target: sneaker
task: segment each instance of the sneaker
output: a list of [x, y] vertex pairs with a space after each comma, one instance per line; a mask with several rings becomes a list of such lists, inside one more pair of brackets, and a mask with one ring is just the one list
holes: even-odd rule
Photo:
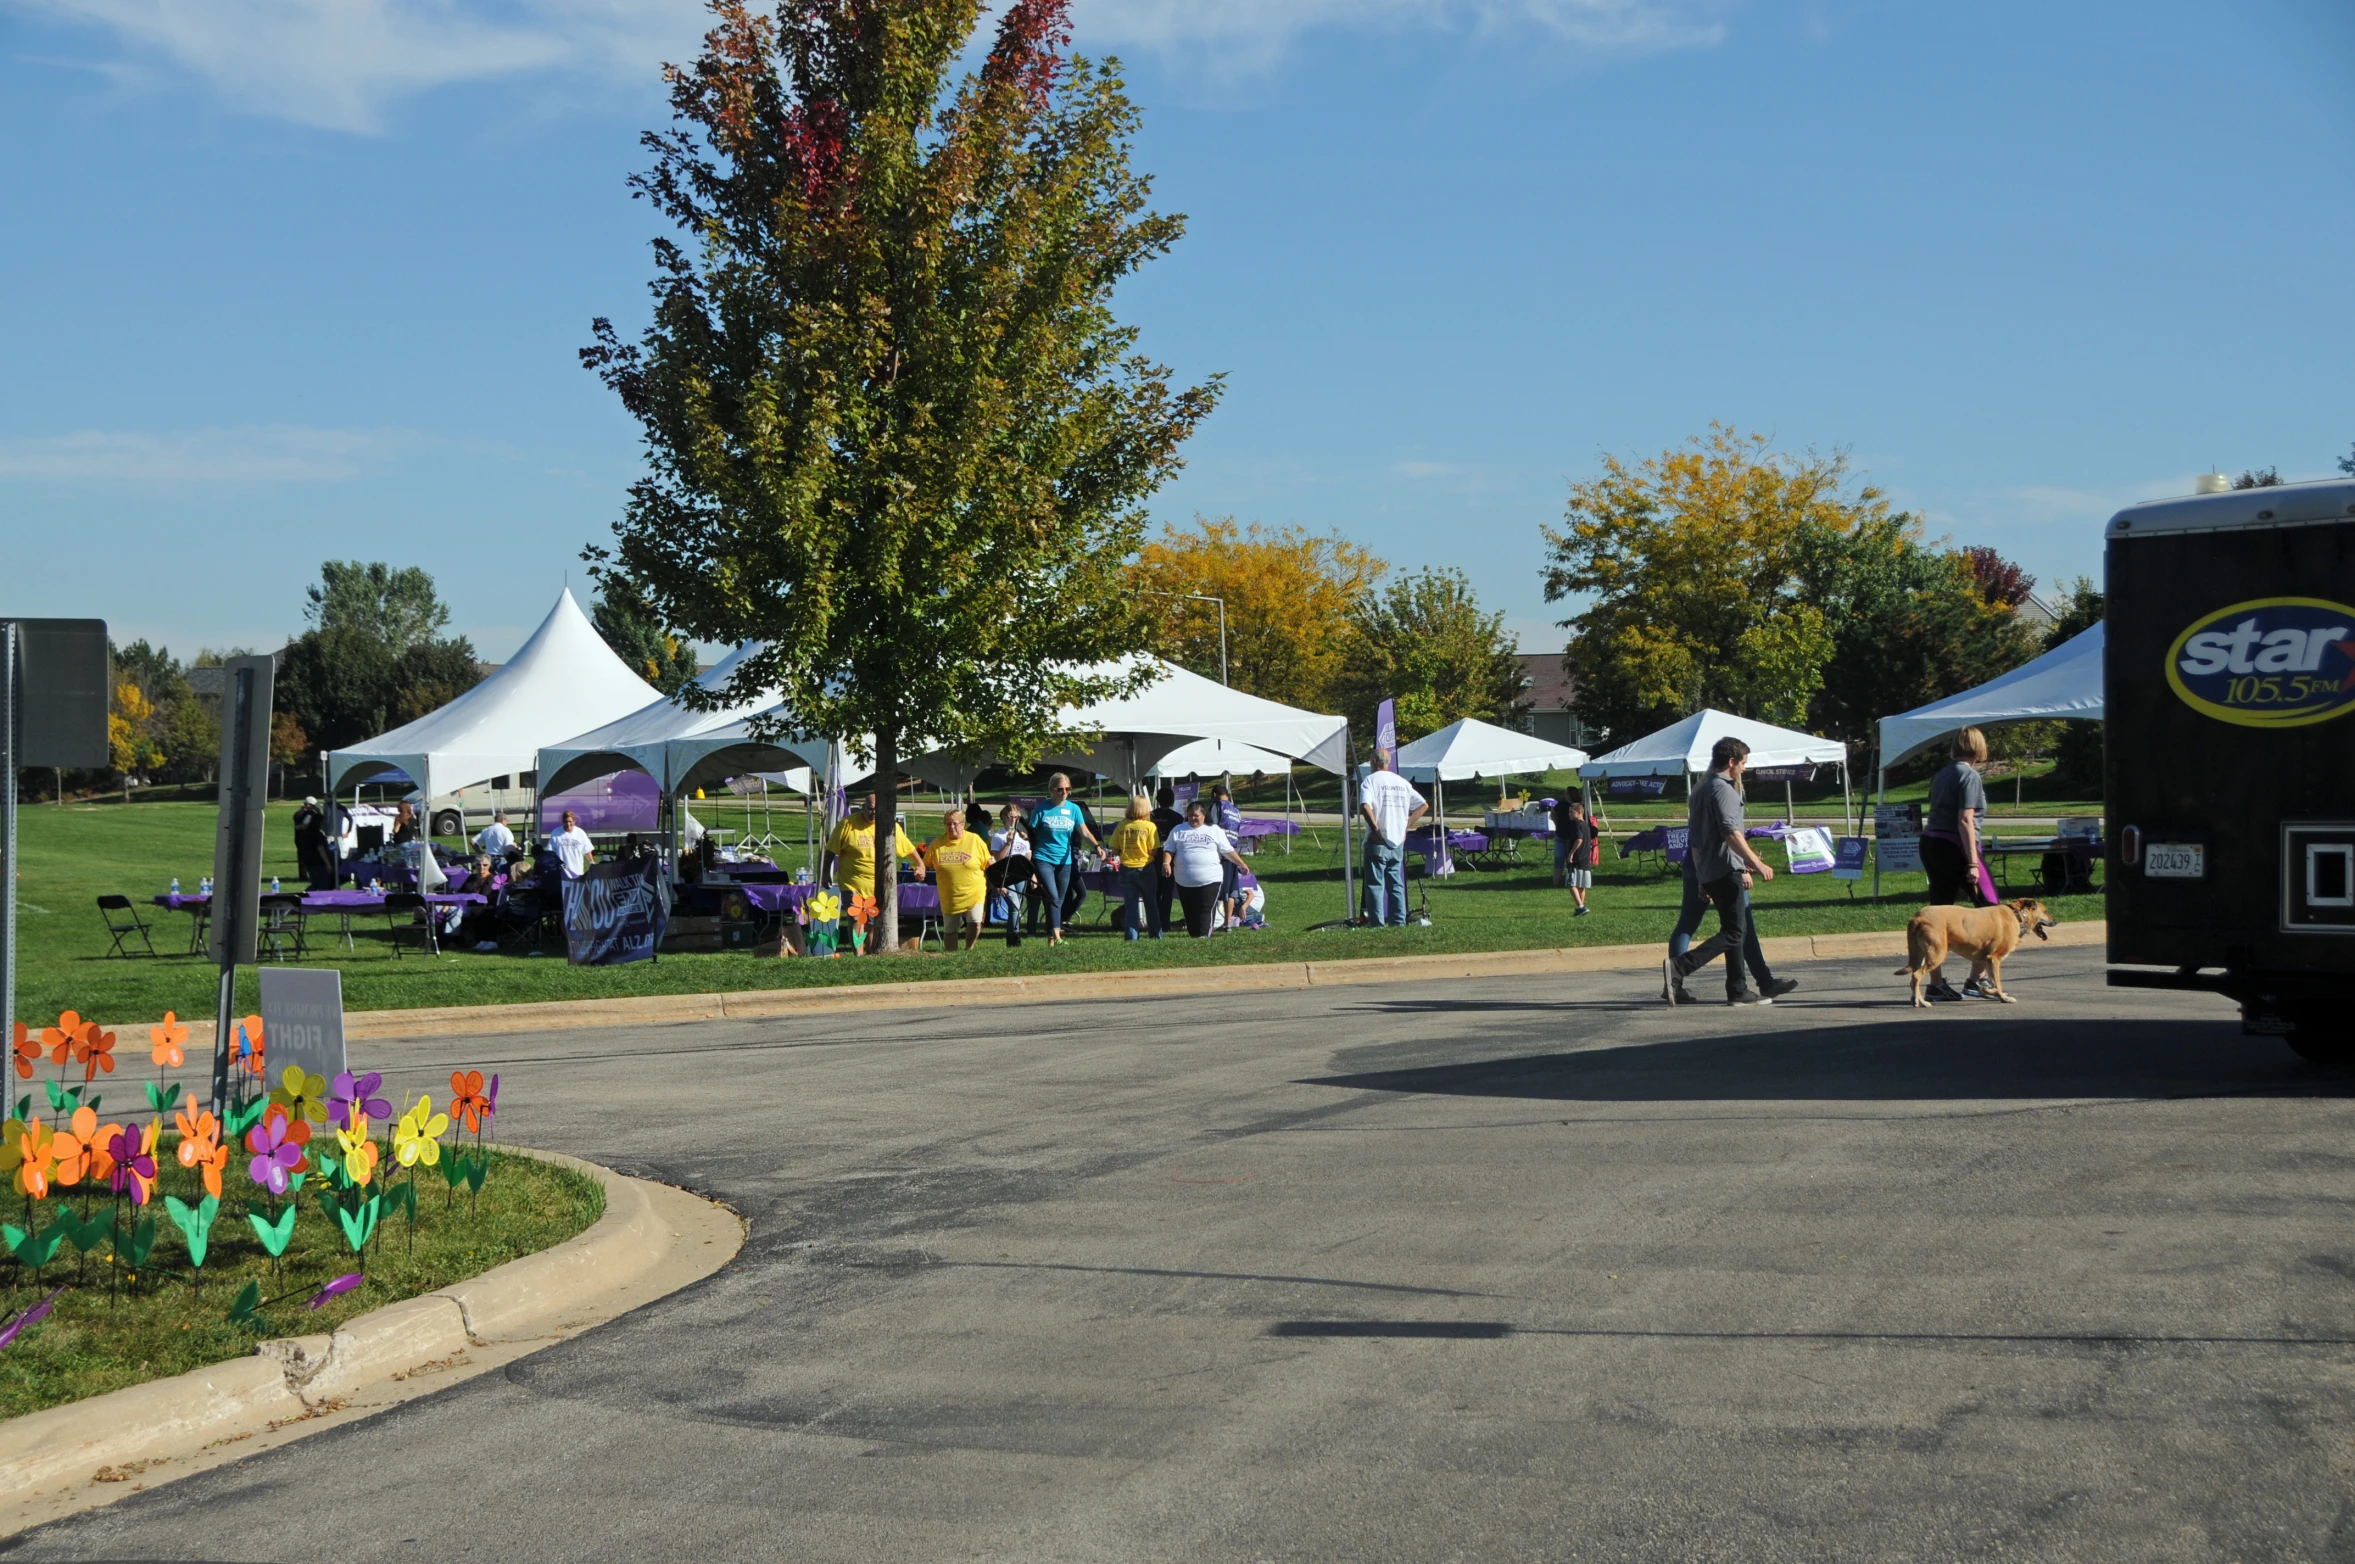
[[1774, 1002], [1770, 996], [1751, 990], [1744, 990], [1743, 992], [1729, 996], [1726, 1002], [1732, 1006], [1759, 1006], [1770, 1005]]
[[1797, 980], [1788, 978], [1777, 978], [1763, 986], [1762, 991], [1769, 999], [1778, 998], [1793, 991], [1799, 986]]
[[1960, 1002], [1963, 997], [1942, 978], [1934, 983], [1925, 985], [1924, 992], [1925, 998], [1934, 1002]]
[[476, 953], [492, 953], [499, 949], [495, 940], [484, 940], [476, 944], [473, 948]]
[[1575, 917], [1584, 917], [1590, 914], [1591, 908], [1582, 904], [1576, 908], [1574, 914]]
[[1966, 999], [1979, 999], [1994, 1002], [2000, 1002], [1997, 994], [1982, 985], [1980, 980], [1974, 978], [1966, 980], [1959, 997]]
[[1694, 1005], [1701, 1002], [1680, 981], [1675, 988], [1675, 1003], [1682, 1005]]
[[1690, 998], [1683, 993], [1681, 979], [1676, 970], [1676, 961], [1674, 957], [1668, 957], [1663, 959], [1663, 983], [1662, 998], [1672, 1007]]

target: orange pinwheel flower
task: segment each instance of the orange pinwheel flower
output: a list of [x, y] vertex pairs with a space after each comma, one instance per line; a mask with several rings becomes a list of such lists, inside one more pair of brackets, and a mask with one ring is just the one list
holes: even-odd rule
[[461, 1123], [468, 1132], [479, 1133], [483, 1119], [490, 1110], [489, 1102], [483, 1094], [484, 1078], [480, 1070], [453, 1072], [451, 1078], [452, 1098], [448, 1111], [451, 1118]]
[[150, 1028], [152, 1061], [161, 1068], [179, 1068], [185, 1065], [184, 1047], [190, 1036], [189, 1028], [177, 1020], [176, 1012], [168, 1010], [162, 1023]]
[[870, 920], [877, 916], [879, 909], [873, 897], [862, 894], [854, 894], [848, 913], [854, 923], [863, 929]]
[[111, 1032], [103, 1032], [97, 1022], [85, 1023], [82, 1047], [76, 1057], [84, 1065], [86, 1082], [92, 1080], [102, 1071], [112, 1073], [116, 1063], [113, 1052], [117, 1036]]
[[62, 1012], [56, 1025], [44, 1028], [41, 1034], [41, 1043], [50, 1049], [53, 1063], [62, 1067], [71, 1056], [78, 1062], [84, 1022], [76, 1011], [68, 1010]]
[[30, 1078], [42, 1052], [41, 1043], [25, 1022], [18, 1021], [13, 1024], [13, 1047], [15, 1071], [20, 1078]]
[[20, 1124], [12, 1121], [7, 1127], [4, 1144], [0, 1144], [0, 1166], [13, 1166], [15, 1186], [29, 1198], [40, 1199], [48, 1193], [55, 1156], [54, 1134], [34, 1116]]
[[221, 1194], [221, 1177], [228, 1161], [229, 1149], [218, 1141], [219, 1125], [214, 1115], [200, 1107], [196, 1096], [189, 1094], [174, 1118], [181, 1137], [177, 1152], [178, 1159], [183, 1166], [199, 1170], [208, 1193], [217, 1199]]
[[113, 1159], [105, 1147], [114, 1134], [114, 1126], [100, 1126], [94, 1110], [84, 1105], [75, 1111], [68, 1129], [58, 1131], [54, 1137], [56, 1169], [55, 1182], [61, 1187], [70, 1187], [87, 1179], [94, 1182], [112, 1173]]
[[260, 1079], [264, 1073], [264, 1024], [260, 1015], [248, 1015], [239, 1024], [251, 1051], [240, 1049], [238, 1063], [252, 1075]]

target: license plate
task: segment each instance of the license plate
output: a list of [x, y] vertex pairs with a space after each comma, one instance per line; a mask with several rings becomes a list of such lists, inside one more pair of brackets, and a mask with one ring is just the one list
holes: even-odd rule
[[2151, 843], [2144, 849], [2144, 873], [2148, 878], [2201, 879], [2205, 878], [2205, 856], [2204, 843]]

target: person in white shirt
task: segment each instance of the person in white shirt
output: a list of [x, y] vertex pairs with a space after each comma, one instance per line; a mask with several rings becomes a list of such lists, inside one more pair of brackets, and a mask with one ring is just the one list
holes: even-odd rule
[[1211, 934], [1224, 883], [1224, 860], [1243, 867], [1227, 831], [1208, 823], [1206, 803], [1198, 799], [1188, 805], [1186, 824], [1170, 832], [1162, 844], [1162, 868], [1173, 877], [1192, 938], [1205, 938]]
[[570, 882], [581, 879], [586, 868], [594, 859], [593, 845], [589, 836], [578, 826], [576, 814], [568, 809], [562, 816], [562, 831], [549, 839], [549, 845], [557, 856], [563, 880]]
[[1428, 811], [1428, 802], [1391, 768], [1393, 756], [1385, 750], [1376, 752], [1376, 768], [1367, 775], [1361, 787], [1360, 811], [1370, 831], [1364, 866], [1374, 923], [1402, 928], [1407, 920], [1404, 851], [1407, 834]]
[[494, 863], [502, 862], [516, 840], [507, 822], [507, 815], [501, 810], [495, 814], [493, 822], [475, 836], [474, 844], [478, 852], [491, 858]]

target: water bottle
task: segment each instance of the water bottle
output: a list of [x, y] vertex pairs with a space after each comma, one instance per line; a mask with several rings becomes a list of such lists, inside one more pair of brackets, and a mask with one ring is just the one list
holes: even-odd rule
[[179, 898], [181, 894], [181, 889], [179, 880], [174, 876], [171, 881], [169, 894], [175, 899]]
[[200, 894], [208, 899], [211, 894], [213, 882], [209, 874], [201, 878], [200, 887]]
[[271, 894], [275, 896], [281, 894], [281, 888], [279, 876], [273, 875], [271, 883]]

